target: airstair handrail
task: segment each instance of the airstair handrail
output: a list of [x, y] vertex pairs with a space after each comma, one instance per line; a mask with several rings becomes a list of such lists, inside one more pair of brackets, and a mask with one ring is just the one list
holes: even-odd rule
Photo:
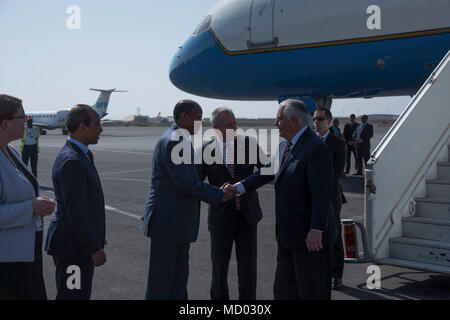
[[410, 113], [410, 112], [416, 105], [419, 102], [426, 91], [427, 87], [431, 85], [435, 82], [437, 78], [444, 68], [444, 67], [450, 60], [450, 49], [444, 57], [419, 90], [414, 97], [400, 115], [388, 132], [376, 147], [372, 153], [370, 157], [369, 163], [374, 164], [377, 160], [379, 155], [390, 140]]
[[[419, 184], [425, 177], [449, 136], [450, 103], [447, 95], [450, 88], [445, 88], [447, 73], [434, 91], [437, 95], [427, 94], [445, 68], [450, 66], [450, 50], [445, 56], [428, 78], [388, 132], [372, 153], [371, 157], [368, 163], [366, 173], [370, 173], [374, 177], [377, 188], [380, 191], [377, 181], [385, 188], [384, 193], [371, 199], [366, 198], [365, 220], [369, 238], [370, 253], [376, 255], [381, 246], [385, 251], [386, 238], [399, 230], [393, 229], [396, 217], [407, 215], [405, 207], [410, 201], [418, 188]], [[423, 125], [422, 121], [426, 124], [432, 123], [429, 114], [437, 112], [434, 126], [426, 129], [426, 136], [421, 136]], [[398, 149], [403, 151], [402, 158], [398, 157]], [[391, 187], [390, 192], [386, 191], [386, 186]]]

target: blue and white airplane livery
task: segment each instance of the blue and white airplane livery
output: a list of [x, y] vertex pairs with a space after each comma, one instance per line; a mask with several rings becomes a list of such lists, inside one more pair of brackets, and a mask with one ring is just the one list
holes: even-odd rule
[[402, 95], [414, 95], [432, 71], [450, 48], [450, 0], [231, 0], [222, 0], [210, 11], [176, 54], [171, 63], [169, 73], [172, 83], [181, 90], [197, 95], [211, 98], [237, 100], [282, 100], [289, 97], [300, 97], [313, 102], [314, 106], [330, 107], [332, 99], [339, 98], [395, 96]]
[[[67, 134], [65, 127], [66, 119], [69, 112], [68, 108], [63, 110], [55, 111], [33, 112], [26, 112], [26, 116], [31, 116], [33, 119], [33, 124], [38, 127], [42, 129], [52, 129], [63, 128], [63, 134]], [[101, 92], [96, 102], [92, 107], [99, 115], [100, 119], [101, 119], [107, 115], [107, 110], [111, 93], [116, 92], [127, 92], [123, 90], [110, 89], [108, 90], [96, 89], [89, 89], [91, 90]]]

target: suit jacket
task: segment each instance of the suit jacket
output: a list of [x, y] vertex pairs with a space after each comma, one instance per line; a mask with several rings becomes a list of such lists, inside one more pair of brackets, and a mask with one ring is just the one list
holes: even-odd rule
[[340, 206], [345, 198], [343, 194], [342, 187], [340, 183], [340, 179], [344, 172], [346, 157], [346, 144], [344, 140], [339, 138], [332, 134], [328, 134], [327, 139], [326, 137], [325, 142], [331, 154], [333, 165], [333, 183], [331, 195], [331, 202], [335, 210]]
[[[282, 164], [275, 176], [260, 175], [259, 171], [242, 181], [247, 192], [252, 191], [275, 178], [275, 192], [276, 230], [279, 243], [283, 248], [295, 248], [307, 250], [305, 240], [310, 229], [323, 231], [323, 243], [333, 241], [337, 233], [334, 215], [330, 202], [333, 176], [333, 171], [331, 157], [329, 150], [321, 139], [308, 127], [293, 147], [287, 158]], [[280, 145], [280, 164], [287, 143], [283, 141]]]
[[[187, 243], [197, 241], [200, 216], [200, 200], [210, 203], [219, 204], [223, 197], [223, 191], [216, 187], [202, 182], [201, 164], [195, 165], [194, 160], [194, 154], [191, 147], [191, 163], [176, 164], [172, 159], [172, 150], [179, 147], [181, 139], [174, 142], [171, 138], [173, 133], [178, 127], [174, 124], [166, 130], [157, 142], [153, 156], [152, 165], [151, 185], [143, 219], [143, 234], [147, 236], [161, 240]], [[184, 155], [183, 149], [179, 155]]]
[[[250, 150], [250, 141], [249, 137], [238, 136], [234, 144], [234, 170], [235, 178], [231, 176], [225, 164], [219, 163], [208, 164], [203, 161], [202, 168], [203, 178], [208, 177], [209, 184], [220, 187], [226, 182], [236, 183], [253, 174], [255, 168], [260, 168], [264, 166], [259, 160], [259, 155], [256, 156], [255, 163], [251, 163], [250, 152], [258, 152], [258, 146], [255, 141], [256, 150]], [[222, 203], [209, 205], [208, 214], [208, 227], [215, 226], [226, 228], [233, 226], [233, 212], [236, 205], [235, 199]], [[262, 211], [260, 207], [258, 195], [257, 191], [252, 191], [239, 197], [241, 211], [246, 222], [251, 226], [256, 225], [262, 218]], [[203, 152], [209, 145], [212, 149], [211, 155], [215, 157], [215, 150], [221, 150], [223, 145], [219, 144], [215, 139], [204, 144], [202, 148]], [[238, 153], [245, 155], [245, 160], [244, 164], [238, 164]], [[220, 156], [223, 160], [223, 154], [221, 151]]]
[[[340, 137], [341, 133], [340, 128], [332, 126], [329, 129], [329, 131], [332, 135], [337, 135], [335, 136]], [[335, 129], [337, 130], [337, 134], [336, 134]]]
[[53, 166], [52, 177], [57, 205], [57, 209], [49, 227], [45, 247], [48, 254], [57, 256], [61, 259], [77, 259], [87, 262], [92, 262], [90, 255], [104, 248], [105, 236], [105, 207], [103, 191], [100, 180], [95, 167], [79, 147], [72, 143], [67, 141], [56, 158]]
[[371, 124], [367, 123], [360, 133], [360, 137], [363, 141], [360, 143], [358, 143], [358, 148], [360, 148], [362, 150], [363, 154], [369, 154], [370, 152], [370, 138], [374, 137], [373, 136], [373, 127]]
[[[359, 123], [355, 122], [354, 124], [350, 123], [347, 123], [344, 127], [344, 138], [346, 142], [353, 141], [356, 128], [359, 126]], [[355, 147], [353, 146], [349, 147], [352, 149]]]
[[37, 223], [43, 223], [43, 218], [33, 215], [32, 201], [38, 196], [38, 183], [34, 176], [21, 160], [20, 156], [12, 147], [8, 146], [10, 152], [15, 160], [16, 164], [20, 166], [22, 170], [28, 173], [25, 175], [13, 165], [7, 156], [0, 150], [0, 262], [34, 262], [36, 226]]

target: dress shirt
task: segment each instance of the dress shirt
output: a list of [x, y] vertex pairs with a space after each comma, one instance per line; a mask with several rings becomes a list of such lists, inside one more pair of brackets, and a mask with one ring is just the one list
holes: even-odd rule
[[[295, 145], [300, 138], [302, 134], [306, 131], [308, 127], [306, 125], [305, 127], [298, 131], [294, 136], [291, 141], [290, 153], [292, 151], [295, 146]], [[240, 196], [246, 193], [246, 192], [245, 188], [241, 182], [238, 182], [239, 183], [235, 184], [236, 188], [237, 186], [238, 196]]]
[[87, 146], [75, 139], [70, 137], [68, 137], [68, 141], [69, 141], [74, 144], [82, 150], [88, 160], [91, 161], [89, 155], [88, 157], [88, 152], [89, 150]]
[[[234, 141], [230, 143], [226, 143], [220, 140], [221, 139], [216, 139], [217, 142], [220, 147], [222, 153], [222, 157], [223, 163], [226, 167], [227, 163], [228, 165], [227, 149], [228, 148], [234, 152], [234, 143], [236, 143], [236, 141]], [[232, 154], [233, 158], [229, 158], [231, 159], [229, 160], [233, 159], [233, 163], [234, 161], [234, 154]], [[228, 155], [228, 156], [232, 157], [229, 155]]]
[[321, 138], [324, 143], [326, 139], [330, 132], [328, 130], [327, 133], [323, 136], [319, 138]]
[[357, 127], [356, 132], [356, 138], [359, 139], [362, 131], [365, 127], [367, 123], [368, 122], [364, 123]]

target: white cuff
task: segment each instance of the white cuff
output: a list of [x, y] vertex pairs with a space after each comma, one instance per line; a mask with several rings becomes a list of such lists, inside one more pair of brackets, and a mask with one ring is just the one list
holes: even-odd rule
[[246, 193], [246, 191], [244, 185], [240, 182], [239, 182], [234, 185], [237, 189], [238, 191], [238, 195], [236, 196], [240, 196]]

